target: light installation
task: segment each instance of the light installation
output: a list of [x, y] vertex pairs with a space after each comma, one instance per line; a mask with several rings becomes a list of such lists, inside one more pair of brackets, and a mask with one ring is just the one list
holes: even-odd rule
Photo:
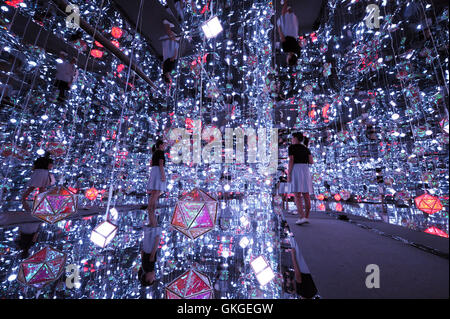
[[26, 285], [36, 288], [41, 288], [58, 279], [62, 274], [65, 268], [66, 254], [63, 253], [51, 247], [46, 247], [20, 263], [17, 280]]
[[32, 215], [33, 216], [46, 222], [52, 224], [61, 220], [65, 219], [77, 211], [77, 197], [73, 192], [66, 188], [61, 186], [57, 186], [43, 193], [36, 195], [33, 206]]
[[199, 189], [194, 189], [194, 190], [182, 196], [180, 200], [177, 202], [173, 216], [171, 221], [171, 225], [186, 236], [192, 239], [195, 239], [204, 234], [210, 231], [215, 227], [218, 205], [217, 200], [213, 198], [205, 192]]

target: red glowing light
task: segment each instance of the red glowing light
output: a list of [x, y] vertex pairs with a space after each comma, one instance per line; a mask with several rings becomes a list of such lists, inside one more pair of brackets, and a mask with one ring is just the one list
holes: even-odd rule
[[121, 64], [117, 66], [117, 72], [119, 72], [119, 73], [123, 71], [125, 67], [123, 64]]
[[11, 0], [9, 1], [4, 2], [6, 3], [6, 4], [15, 8], [17, 8], [19, 4], [23, 2], [23, 0]]
[[433, 226], [428, 228], [423, 232], [430, 234], [435, 235], [446, 238], [449, 238], [449, 235], [440, 229], [436, 227]]
[[117, 41], [114, 40], [110, 42], [112, 43], [112, 44], [118, 48], [120, 47], [120, 43]]
[[97, 41], [94, 42], [96, 46], [103, 48], [103, 45]]
[[102, 58], [103, 56], [103, 52], [99, 50], [95, 49], [91, 50], [91, 56], [93, 56], [95, 58]]
[[334, 198], [336, 201], [340, 201], [341, 199], [341, 198], [340, 194], [336, 194], [335, 193]]
[[325, 209], [326, 209], [324, 204], [322, 202], [318, 207], [319, 210], [321, 211], [325, 211]]
[[343, 211], [343, 208], [341, 203], [337, 203], [336, 206], [336, 211], [341, 212]]
[[316, 198], [321, 201], [323, 201], [325, 197], [323, 194], [319, 194], [319, 196], [318, 194]]
[[440, 201], [438, 197], [433, 196], [427, 193], [424, 194], [415, 198], [415, 203], [417, 208], [422, 211], [430, 215], [442, 210], [443, 206]]
[[123, 33], [122, 29], [121, 29], [118, 27], [113, 27], [111, 31], [111, 35], [115, 38], [117, 39], [122, 37]]
[[99, 191], [93, 187], [89, 189], [85, 192], [86, 199], [87, 198], [92, 201], [96, 199], [99, 193]]

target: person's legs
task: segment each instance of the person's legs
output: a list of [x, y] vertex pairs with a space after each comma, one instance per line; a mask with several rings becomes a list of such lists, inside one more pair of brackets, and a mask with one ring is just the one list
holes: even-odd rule
[[157, 202], [160, 195], [160, 191], [156, 190], [152, 190], [149, 201], [148, 209], [149, 221], [150, 226], [155, 227], [157, 226], [157, 223], [155, 213]]
[[294, 197], [295, 203], [297, 207], [297, 211], [300, 219], [304, 218], [303, 207], [301, 197], [301, 193], [294, 193]]
[[302, 193], [303, 197], [305, 201], [305, 218], [309, 219], [309, 216], [311, 208], [311, 203], [310, 194], [308, 193]]
[[27, 202], [26, 203], [26, 199], [31, 193], [35, 188], [36, 187], [30, 187], [23, 193], [22, 198], [22, 204], [25, 211], [28, 212], [31, 210]]

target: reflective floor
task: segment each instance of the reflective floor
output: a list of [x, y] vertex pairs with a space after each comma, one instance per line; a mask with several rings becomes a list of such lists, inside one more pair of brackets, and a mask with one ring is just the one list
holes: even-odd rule
[[[66, 265], [74, 264], [79, 266], [81, 281], [80, 286], [70, 289], [66, 287], [65, 280], [71, 273], [63, 274], [57, 281], [39, 289], [24, 286], [16, 278], [21, 260], [21, 253], [15, 242], [19, 235], [18, 227], [0, 229], [0, 281], [2, 298], [148, 298], [157, 299], [165, 297], [165, 286], [192, 267], [207, 275], [212, 282], [215, 298], [295, 298], [295, 295], [283, 292], [283, 284], [280, 260], [280, 226], [279, 216], [272, 208], [272, 194], [262, 193], [239, 200], [220, 201], [218, 218], [216, 228], [195, 240], [191, 240], [173, 228], [170, 223], [176, 201], [175, 199], [161, 199], [160, 203], [166, 207], [157, 210], [159, 224], [163, 229], [156, 267], [157, 282], [152, 287], [142, 288], [137, 277], [137, 271], [141, 264], [140, 252], [143, 235], [143, 227], [147, 222], [147, 212], [143, 210], [134, 210], [120, 215], [116, 222], [119, 228], [117, 234], [111, 243], [103, 249], [93, 244], [90, 240], [92, 229], [101, 222], [103, 216], [92, 216], [76, 220], [62, 221], [53, 225], [41, 224], [37, 243], [30, 250], [30, 255], [47, 246], [53, 247], [67, 254]], [[250, 261], [262, 254], [274, 271], [276, 277], [263, 287], [260, 286], [250, 265]]]

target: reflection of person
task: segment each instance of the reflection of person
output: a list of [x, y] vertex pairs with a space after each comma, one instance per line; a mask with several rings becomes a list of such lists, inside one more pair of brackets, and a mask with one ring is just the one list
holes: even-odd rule
[[26, 200], [27, 197], [33, 192], [35, 188], [39, 188], [39, 193], [45, 192], [47, 187], [54, 185], [56, 181], [54, 177], [50, 172], [53, 166], [53, 161], [50, 157], [50, 153], [47, 152], [44, 157], [38, 158], [34, 163], [32, 176], [27, 184], [27, 188], [22, 197], [22, 202], [24, 210], [28, 212], [31, 210]]
[[158, 199], [162, 192], [166, 191], [166, 178], [164, 168], [165, 164], [164, 145], [163, 140], [158, 140], [152, 148], [153, 153], [151, 163], [151, 170], [150, 177], [149, 181], [147, 185], [147, 190], [150, 194], [148, 208], [149, 222], [151, 226], [156, 227], [157, 225], [155, 214], [156, 207]]
[[299, 27], [298, 20], [295, 14], [292, 10], [292, 8], [287, 5], [287, 0], [285, 0], [283, 6], [281, 16], [277, 21], [278, 31], [280, 38], [283, 50], [287, 55], [287, 60], [288, 65], [293, 66], [297, 65], [298, 58], [300, 55], [300, 47], [297, 41], [298, 35], [298, 31]]
[[61, 52], [60, 57], [63, 61], [62, 63], [58, 63], [56, 67], [56, 80], [55, 84], [59, 91], [58, 100], [62, 102], [66, 99], [66, 91], [70, 90], [71, 86], [76, 74], [76, 70], [75, 65], [76, 60], [77, 59], [73, 58], [70, 63], [65, 60], [66, 53]]
[[175, 26], [167, 20], [162, 21], [167, 35], [162, 38], [163, 56], [163, 79], [165, 83], [171, 83], [171, 78], [170, 73], [175, 69], [178, 55], [179, 44], [176, 37], [175, 33], [170, 29]]
[[142, 266], [139, 268], [138, 275], [141, 285], [145, 287], [153, 284], [155, 280], [155, 265], [157, 258], [157, 253], [160, 241], [161, 233], [161, 227], [144, 226], [144, 234], [143, 245], [141, 253], [142, 262]]
[[[299, 218], [295, 224], [301, 224], [309, 222], [308, 218], [311, 207], [310, 193], [313, 193], [312, 181], [310, 171], [308, 164], [313, 164], [313, 159], [310, 150], [302, 144], [303, 138], [303, 133], [293, 133], [292, 143], [288, 151], [289, 159], [288, 180], [291, 184], [291, 191], [294, 195], [296, 205], [299, 216]], [[304, 198], [306, 215], [303, 213], [302, 197]]]
[[294, 268], [297, 294], [304, 298], [313, 298], [317, 293], [317, 289], [315, 285], [309, 270], [308, 266], [307, 266], [296, 241], [291, 236], [290, 240], [291, 246], [291, 256]]

